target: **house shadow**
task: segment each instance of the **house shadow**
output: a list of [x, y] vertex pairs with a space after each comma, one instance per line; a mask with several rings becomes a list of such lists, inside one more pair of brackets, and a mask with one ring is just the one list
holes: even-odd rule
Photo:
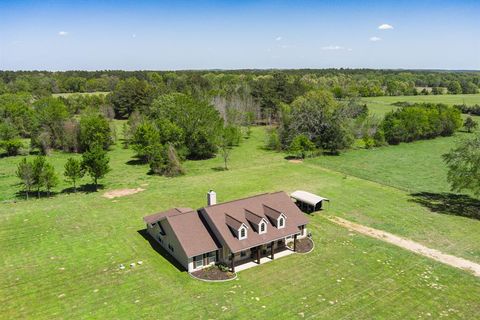
[[476, 199], [464, 194], [442, 193], [419, 192], [419, 193], [411, 193], [412, 198], [410, 201], [418, 203], [431, 210], [432, 212], [450, 215], [454, 215], [480, 220], [480, 200]]
[[137, 232], [147, 241], [148, 241], [151, 247], [164, 258], [168, 261], [180, 271], [183, 272], [187, 271], [175, 258], [156, 241], [155, 241], [147, 231], [146, 229], [137, 230]]

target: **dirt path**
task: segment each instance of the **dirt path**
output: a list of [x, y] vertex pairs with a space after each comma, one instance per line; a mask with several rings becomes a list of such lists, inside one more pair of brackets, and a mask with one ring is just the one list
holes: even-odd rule
[[133, 189], [118, 189], [109, 191], [104, 193], [103, 196], [104, 197], [110, 199], [112, 199], [118, 197], [122, 197], [138, 193], [143, 191], [146, 189], [140, 188], [137, 188]]
[[338, 217], [333, 217], [328, 219], [339, 225], [368, 236], [373, 237], [416, 253], [454, 267], [473, 273], [475, 276], [480, 277], [480, 264], [455, 256], [443, 253], [438, 250], [429, 248], [414, 241], [397, 236], [393, 234], [354, 223]]

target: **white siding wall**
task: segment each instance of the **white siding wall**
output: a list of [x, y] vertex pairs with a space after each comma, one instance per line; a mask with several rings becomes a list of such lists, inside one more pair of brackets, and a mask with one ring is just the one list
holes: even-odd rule
[[[165, 235], [160, 235], [160, 229], [157, 222], [153, 228], [147, 223], [147, 230], [150, 235], [170, 254], [184, 267], [188, 270], [189, 266], [189, 260], [182, 248], [180, 244], [174, 234], [169, 224], [164, 220], [162, 222], [162, 226], [165, 232]], [[170, 244], [173, 249], [173, 253], [168, 246]], [[162, 241], [158, 240], [161, 239]]]

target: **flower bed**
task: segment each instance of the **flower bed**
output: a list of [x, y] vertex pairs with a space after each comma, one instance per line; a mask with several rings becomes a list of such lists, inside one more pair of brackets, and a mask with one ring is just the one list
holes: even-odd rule
[[219, 268], [217, 266], [214, 266], [210, 267], [193, 272], [191, 274], [193, 277], [201, 280], [210, 281], [225, 281], [232, 280], [236, 277], [236, 273], [233, 273], [229, 271], [223, 271]]
[[[308, 238], [299, 239], [297, 240], [296, 247], [296, 252], [299, 253], [307, 253], [313, 250], [314, 246], [313, 240], [307, 237]], [[288, 244], [289, 248], [293, 250], [293, 242], [291, 242]]]

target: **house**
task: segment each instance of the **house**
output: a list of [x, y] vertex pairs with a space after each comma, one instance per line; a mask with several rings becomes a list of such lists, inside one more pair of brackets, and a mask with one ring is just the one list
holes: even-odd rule
[[289, 242], [293, 242], [293, 250], [295, 250], [297, 238], [303, 238], [307, 236], [306, 227], [308, 220], [291, 199], [285, 192], [268, 193], [237, 200], [221, 203], [216, 203], [216, 192], [210, 191], [207, 195], [207, 206], [196, 210], [189, 208], [176, 208], [144, 217], [148, 233], [183, 266], [190, 272], [196, 271], [216, 263], [223, 263], [235, 270], [235, 266], [252, 261], [259, 263], [261, 258], [268, 257], [273, 260], [276, 254], [285, 250], [291, 250], [285, 245]]

